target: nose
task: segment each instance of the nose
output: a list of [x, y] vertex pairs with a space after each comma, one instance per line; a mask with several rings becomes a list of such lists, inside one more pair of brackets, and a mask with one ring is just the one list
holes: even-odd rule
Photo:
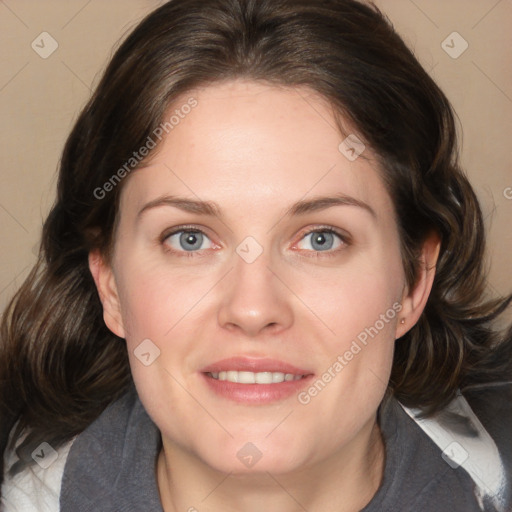
[[239, 333], [249, 337], [256, 337], [264, 333], [276, 334], [290, 327], [293, 323], [293, 313], [290, 292], [276, 276], [275, 272], [271, 269], [268, 255], [264, 252], [256, 261], [249, 263], [234, 253], [235, 267], [229, 274], [224, 282], [222, 299], [218, 312], [218, 321], [221, 327], [235, 333], [239, 330]]

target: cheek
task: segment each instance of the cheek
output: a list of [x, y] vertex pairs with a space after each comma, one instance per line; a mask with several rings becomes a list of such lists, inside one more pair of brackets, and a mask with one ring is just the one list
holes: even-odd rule
[[369, 419], [378, 406], [388, 385], [393, 359], [396, 327], [401, 309], [400, 300], [403, 274], [400, 263], [388, 265], [385, 258], [380, 260], [369, 259], [333, 273], [333, 280], [324, 282], [313, 291], [310, 287], [310, 294], [307, 300], [324, 325], [328, 326], [317, 350], [322, 350], [324, 363], [317, 382], [298, 397], [300, 403], [306, 405], [306, 409], [319, 417], [327, 418], [331, 425], [335, 425], [341, 439], [349, 432], [353, 432], [360, 428], [361, 418]]
[[[312, 407], [320, 415], [331, 417], [333, 423], [349, 430], [357, 424], [356, 416], [367, 417], [377, 406], [386, 390], [392, 365], [396, 330], [401, 308], [400, 303], [404, 277], [398, 247], [391, 246], [370, 252], [346, 265], [330, 271], [330, 275], [316, 280], [305, 278], [301, 293], [326, 328], [318, 326], [324, 333], [317, 349], [324, 353], [323, 373], [317, 387], [306, 391], [298, 400], [304, 404], [315, 401]], [[347, 408], [355, 408], [349, 418], [341, 417], [347, 412]], [[337, 403], [344, 403], [344, 408], [336, 407]], [[353, 404], [354, 396], [362, 399]], [[315, 397], [321, 394], [322, 398], [317, 401]]]
[[180, 321], [185, 318], [190, 322], [190, 318], [194, 316], [194, 308], [215, 281], [214, 275], [203, 272], [195, 276], [194, 270], [189, 271], [181, 267], [174, 267], [166, 263], [164, 258], [150, 258], [133, 254], [130, 260], [123, 261], [117, 280], [123, 318], [129, 345], [136, 343], [138, 339], [152, 338], [159, 340], [165, 339], [174, 328], [179, 325], [180, 330], [187, 322]]
[[[347, 341], [352, 339], [365, 329], [376, 324], [384, 336], [394, 336], [394, 322], [397, 318], [403, 289], [404, 277], [398, 250], [389, 249], [387, 253], [383, 251], [375, 251], [374, 255], [370, 253], [360, 258], [356, 258], [348, 264], [330, 268], [326, 271], [313, 277], [306, 272], [295, 278], [295, 283], [297, 294], [331, 333], [331, 338]], [[384, 327], [382, 323], [382, 314], [385, 318]]]

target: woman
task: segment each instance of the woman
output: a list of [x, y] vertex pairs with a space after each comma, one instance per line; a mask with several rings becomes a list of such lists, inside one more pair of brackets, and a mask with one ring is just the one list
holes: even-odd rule
[[453, 115], [449, 103], [376, 8], [353, 0], [172, 0], [147, 17], [119, 48], [69, 137], [62, 159], [57, 200], [46, 222], [39, 261], [3, 317], [0, 388], [5, 465], [2, 491], [4, 510], [200, 510], [473, 511], [510, 510], [511, 331], [500, 332], [491, 325], [512, 299], [485, 301], [482, 262], [484, 243], [482, 216], [474, 192], [458, 165]]

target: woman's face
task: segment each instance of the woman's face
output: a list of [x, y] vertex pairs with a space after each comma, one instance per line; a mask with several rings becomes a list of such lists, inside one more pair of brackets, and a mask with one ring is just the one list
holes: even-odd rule
[[[345, 148], [328, 105], [308, 89], [277, 88], [253, 82], [236, 81], [203, 88], [175, 103], [168, 117], [178, 109], [180, 114], [151, 163], [131, 174], [122, 193], [109, 288], [112, 297], [104, 312], [107, 324], [126, 340], [134, 381], [143, 404], [160, 430], [167, 446], [182, 450], [223, 472], [271, 471], [286, 472], [323, 462], [357, 446], [375, 425], [376, 411], [388, 384], [395, 338], [400, 334], [401, 303], [405, 284], [393, 207], [368, 148], [360, 155]], [[198, 103], [194, 108], [182, 108], [192, 95]]]

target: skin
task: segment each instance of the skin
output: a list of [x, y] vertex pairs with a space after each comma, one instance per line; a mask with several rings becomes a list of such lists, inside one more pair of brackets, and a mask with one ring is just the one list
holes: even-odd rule
[[[307, 89], [277, 88], [266, 84], [237, 80], [193, 91], [199, 105], [169, 133], [152, 159], [124, 182], [113, 255], [109, 263], [96, 251], [90, 253], [90, 265], [104, 308], [105, 322], [114, 333], [125, 338], [134, 380], [142, 403], [162, 433], [163, 448], [157, 464], [157, 478], [164, 510], [282, 511], [357, 511], [369, 502], [381, 483], [385, 449], [375, 416], [388, 384], [395, 341], [414, 325], [424, 308], [431, 286], [439, 245], [435, 237], [426, 241], [423, 252], [423, 270], [413, 290], [406, 286], [393, 207], [369, 148], [352, 163], [337, 148], [344, 138], [336, 129], [332, 111], [324, 100]], [[268, 357], [282, 360], [321, 376], [350, 346], [354, 339], [397, 302], [403, 308], [306, 406], [298, 402], [296, 394], [275, 403], [250, 405], [233, 402], [210, 391], [199, 371], [208, 364], [232, 356]], [[341, 193], [368, 205], [375, 214], [358, 205], [339, 205], [295, 216], [285, 214], [293, 203]], [[221, 217], [186, 212], [169, 204], [140, 210], [164, 194], [217, 203]], [[184, 225], [196, 227], [208, 235], [198, 252], [186, 252], [179, 243], [179, 235], [165, 238], [173, 229]], [[340, 231], [346, 241], [334, 237], [331, 250], [314, 250], [311, 233], [327, 226]], [[160, 358], [146, 367], [133, 354], [137, 346], [148, 337], [160, 350]], [[253, 263], [246, 263], [235, 250], [248, 235], [254, 238], [264, 251]], [[263, 455], [256, 464], [248, 469], [236, 455], [247, 442], [253, 443]], [[174, 103], [171, 110], [185, 103], [190, 94]]]

